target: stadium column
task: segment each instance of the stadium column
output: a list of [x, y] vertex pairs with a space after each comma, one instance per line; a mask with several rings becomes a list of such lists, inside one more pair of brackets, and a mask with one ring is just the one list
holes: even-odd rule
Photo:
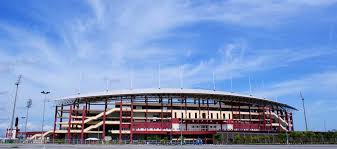
[[198, 112], [199, 119], [198, 122], [198, 126], [200, 129], [201, 132], [201, 125], [200, 127], [201, 118], [201, 114], [200, 101], [200, 97], [198, 97], [198, 108], [199, 112], [198, 110], [199, 114]]
[[71, 138], [71, 133], [70, 132], [71, 126], [72, 112], [72, 107], [74, 106], [70, 105], [69, 116], [68, 123], [67, 138], [68, 144], [70, 144], [70, 138], [71, 140], [70, 136]]
[[278, 123], [279, 133], [281, 130], [280, 117], [280, 111], [278, 106], [276, 110], [278, 119]]
[[106, 125], [105, 127], [106, 117], [107, 103], [107, 98], [105, 101], [104, 107], [105, 105], [103, 115], [103, 124], [102, 128], [103, 126], [102, 131], [102, 138], [104, 141], [105, 137], [106, 134], [105, 133]]
[[272, 106], [269, 107], [269, 111], [270, 125], [270, 130], [272, 130], [273, 126], [272, 127], [273, 122], [272, 115]]
[[148, 129], [148, 126], [147, 128], [148, 125], [147, 126], [148, 123], [148, 99], [146, 95], [145, 98], [145, 103], [146, 107], [145, 118], [146, 125], [145, 128], [146, 126], [145, 130], [147, 133]]
[[54, 142], [55, 138], [56, 124], [57, 118], [58, 106], [55, 106], [55, 115], [54, 122], [53, 135], [53, 144], [55, 141]]
[[221, 102], [222, 101], [218, 100], [220, 111], [220, 130], [223, 131], [223, 125], [222, 127], [223, 123], [223, 119], [222, 114], [223, 116], [222, 111], [222, 109]]
[[120, 119], [119, 134], [119, 144], [123, 143], [122, 142], [122, 109], [123, 111], [122, 106], [122, 97], [120, 97]]
[[291, 127], [291, 131], [294, 131], [294, 127], [293, 114], [292, 112], [288, 113], [290, 114], [290, 119]]
[[134, 96], [131, 96], [131, 109], [130, 113], [131, 111], [130, 116], [131, 116], [130, 123], [130, 144], [134, 143], [133, 142], [133, 102]]
[[263, 108], [263, 118], [264, 126], [264, 130], [266, 130], [266, 114], [265, 116], [266, 109], [264, 105]]
[[[252, 128], [252, 123], [253, 125], [252, 121], [252, 117], [250, 111], [250, 105], [248, 105], [248, 110], [249, 114], [248, 112], [249, 120], [249, 132]], [[258, 124], [260, 125], [260, 123]], [[260, 126], [258, 127], [260, 128]]]
[[[171, 131], [170, 131], [170, 141], [172, 141], [173, 137], [172, 137], [172, 131], [173, 131], [173, 121], [172, 120], [173, 119], [173, 100], [172, 100], [172, 97], [169, 97], [170, 98], [170, 104], [171, 106], [170, 107], [171, 107]], [[171, 142], [171, 143], [173, 143]]]
[[287, 127], [287, 131], [291, 130], [288, 128], [290, 128], [289, 125], [290, 127], [289, 122], [288, 112], [285, 110], [285, 117], [287, 125], [286, 129]]
[[61, 124], [63, 120], [63, 109], [64, 107], [62, 103], [60, 111], [60, 119], [59, 130], [61, 130], [62, 124]]
[[185, 118], [186, 116], [185, 121], [185, 131], [187, 131], [188, 124], [187, 123], [188, 120], [186, 119], [188, 118], [187, 115], [187, 98], [185, 97], [183, 97], [185, 101], [185, 106], [184, 104], [185, 112]]
[[86, 113], [86, 106], [83, 106], [82, 114], [81, 129], [81, 144], [85, 143], [83, 142], [84, 140], [84, 124]]
[[161, 131], [163, 131], [163, 99], [160, 95], [159, 97], [159, 100], [161, 104], [161, 111], [160, 115], [161, 123]]
[[87, 111], [89, 113], [87, 113], [89, 116], [91, 107], [90, 101], [88, 102]]
[[238, 106], [239, 116], [239, 120], [238, 120], [240, 128], [239, 126], [239, 130], [243, 129], [242, 128], [241, 125], [242, 127], [241, 122], [241, 111], [240, 107], [241, 109], [240, 105], [241, 107], [240, 103]]
[[209, 109], [208, 96], [206, 100], [207, 108], [207, 124], [209, 120]]
[[233, 112], [234, 114], [233, 109], [233, 102], [231, 102], [231, 115], [233, 116], [231, 116], [233, 128], [232, 129], [234, 132], [234, 125], [235, 121], [234, 123], [234, 117]]

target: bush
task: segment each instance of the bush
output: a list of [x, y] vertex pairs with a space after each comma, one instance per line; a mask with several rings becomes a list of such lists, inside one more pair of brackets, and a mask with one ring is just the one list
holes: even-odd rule
[[222, 135], [220, 134], [215, 134], [214, 137], [218, 144], [222, 143], [224, 139]]
[[234, 138], [234, 143], [238, 144], [241, 143], [242, 143], [243, 139], [240, 134], [236, 134]]

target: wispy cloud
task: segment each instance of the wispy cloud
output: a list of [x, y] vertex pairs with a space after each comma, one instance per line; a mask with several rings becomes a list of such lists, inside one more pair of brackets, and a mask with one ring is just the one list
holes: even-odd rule
[[300, 91], [304, 92], [317, 93], [330, 93], [330, 94], [335, 92], [337, 88], [337, 71], [326, 71], [328, 72], [324, 72], [313, 74], [312, 74], [293, 80], [288, 80], [276, 83], [269, 86], [266, 89], [257, 91], [256, 94], [261, 96], [272, 97], [282, 96], [292, 94], [299, 94]]
[[[180, 67], [184, 65], [184, 87], [193, 87], [211, 82], [212, 72], [215, 72], [216, 80], [220, 82], [230, 78], [239, 79], [245, 78], [250, 73], [266, 72], [279, 68], [287, 67], [297, 63], [336, 53], [325, 46], [318, 46], [308, 49], [297, 47], [276, 48], [271, 45], [266, 47], [258, 47], [252, 46], [253, 41], [239, 35], [227, 35], [221, 40], [214, 42], [216, 37], [202, 36], [200, 26], [211, 24], [229, 27], [245, 27], [249, 30], [281, 26], [287, 19], [298, 16], [310, 10], [316, 10], [334, 5], [336, 1], [329, 0], [317, 1], [273, 1], [263, 0], [255, 1], [231, 0], [219, 2], [201, 1], [162, 1], [158, 2], [150, 1], [115, 2], [98, 0], [80, 3], [76, 8], [72, 5], [65, 8], [55, 4], [55, 8], [46, 8], [39, 3], [23, 14], [27, 18], [38, 22], [28, 23], [15, 23], [5, 20], [0, 22], [0, 70], [1, 90], [11, 90], [18, 74], [23, 74], [23, 83], [20, 89], [19, 106], [22, 106], [27, 97], [33, 99], [32, 115], [41, 116], [40, 109], [42, 102], [40, 90], [51, 90], [53, 97], [57, 97], [77, 93], [81, 84], [81, 92], [91, 92], [105, 89], [106, 79], [112, 79], [111, 88], [128, 88], [132, 71], [134, 88], [157, 87], [158, 65], [161, 64], [161, 71], [162, 87], [179, 87]], [[332, 70], [322, 74], [309, 75], [308, 78], [287, 81], [268, 86], [270, 92], [258, 92], [264, 96], [272, 96], [289, 94], [291, 89], [303, 88], [307, 87], [308, 83], [325, 77], [336, 78]], [[2, 94], [1, 106], [7, 111], [11, 93]], [[333, 87], [332, 81], [327, 81], [323, 85], [327, 87]], [[185, 37], [181, 42], [179, 37], [192, 35], [194, 37]], [[35, 118], [32, 123], [39, 123], [39, 119]], [[195, 28], [191, 31], [186, 31], [185, 28]], [[202, 42], [201, 47], [194, 42]], [[61, 9], [57, 11], [50, 11], [49, 9]], [[211, 47], [207, 44], [219, 44]], [[194, 40], [201, 37], [201, 41]], [[49, 107], [47, 112], [52, 112]], [[82, 74], [82, 80], [78, 77]]]

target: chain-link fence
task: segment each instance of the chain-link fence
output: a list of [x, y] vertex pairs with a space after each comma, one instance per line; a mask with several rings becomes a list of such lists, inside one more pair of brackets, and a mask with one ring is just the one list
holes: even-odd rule
[[[211, 143], [214, 144], [337, 144], [337, 132], [301, 132], [279, 133], [259, 133], [237, 132], [225, 132], [214, 135]], [[67, 138], [63, 139], [55, 139], [45, 138], [44, 143], [49, 144], [131, 144], [129, 139], [123, 140], [105, 140], [94, 138], [84, 140], [78, 139], [72, 139], [68, 140]], [[140, 140], [134, 139], [132, 144], [155, 144], [170, 145], [193, 144], [198, 145], [207, 143], [202, 139], [187, 139], [183, 138], [182, 140], [176, 139], [170, 140], [166, 138], [160, 138], [160, 137], [154, 140]], [[34, 144], [42, 144], [43, 142], [41, 139], [32, 140], [16, 139], [14, 140], [1, 140], [0, 143], [11, 143]]]
[[215, 135], [214, 136], [215, 142], [213, 143], [218, 144], [337, 144], [337, 132], [301, 132], [279, 133], [255, 133], [231, 132], [227, 132], [225, 133], [219, 133]]

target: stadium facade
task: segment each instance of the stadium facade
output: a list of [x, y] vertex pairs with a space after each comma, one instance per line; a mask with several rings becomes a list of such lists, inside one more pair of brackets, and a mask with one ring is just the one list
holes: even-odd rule
[[[127, 141], [132, 144], [135, 140], [146, 140], [150, 138], [154, 135], [171, 140], [179, 140], [182, 135], [185, 140], [203, 139], [205, 143], [212, 143], [215, 134], [229, 132], [263, 132], [274, 133], [294, 130], [293, 119], [293, 115], [294, 107], [267, 99], [227, 92], [198, 89], [136, 89], [107, 91], [89, 94], [82, 94], [55, 99], [55, 114], [54, 129], [44, 133], [42, 136], [51, 140], [58, 139], [65, 139], [69, 143], [74, 139], [83, 141], [88, 138], [96, 138], [108, 140], [117, 140], [120, 142]], [[41, 138], [41, 134], [36, 134], [30, 138], [35, 139]]]

